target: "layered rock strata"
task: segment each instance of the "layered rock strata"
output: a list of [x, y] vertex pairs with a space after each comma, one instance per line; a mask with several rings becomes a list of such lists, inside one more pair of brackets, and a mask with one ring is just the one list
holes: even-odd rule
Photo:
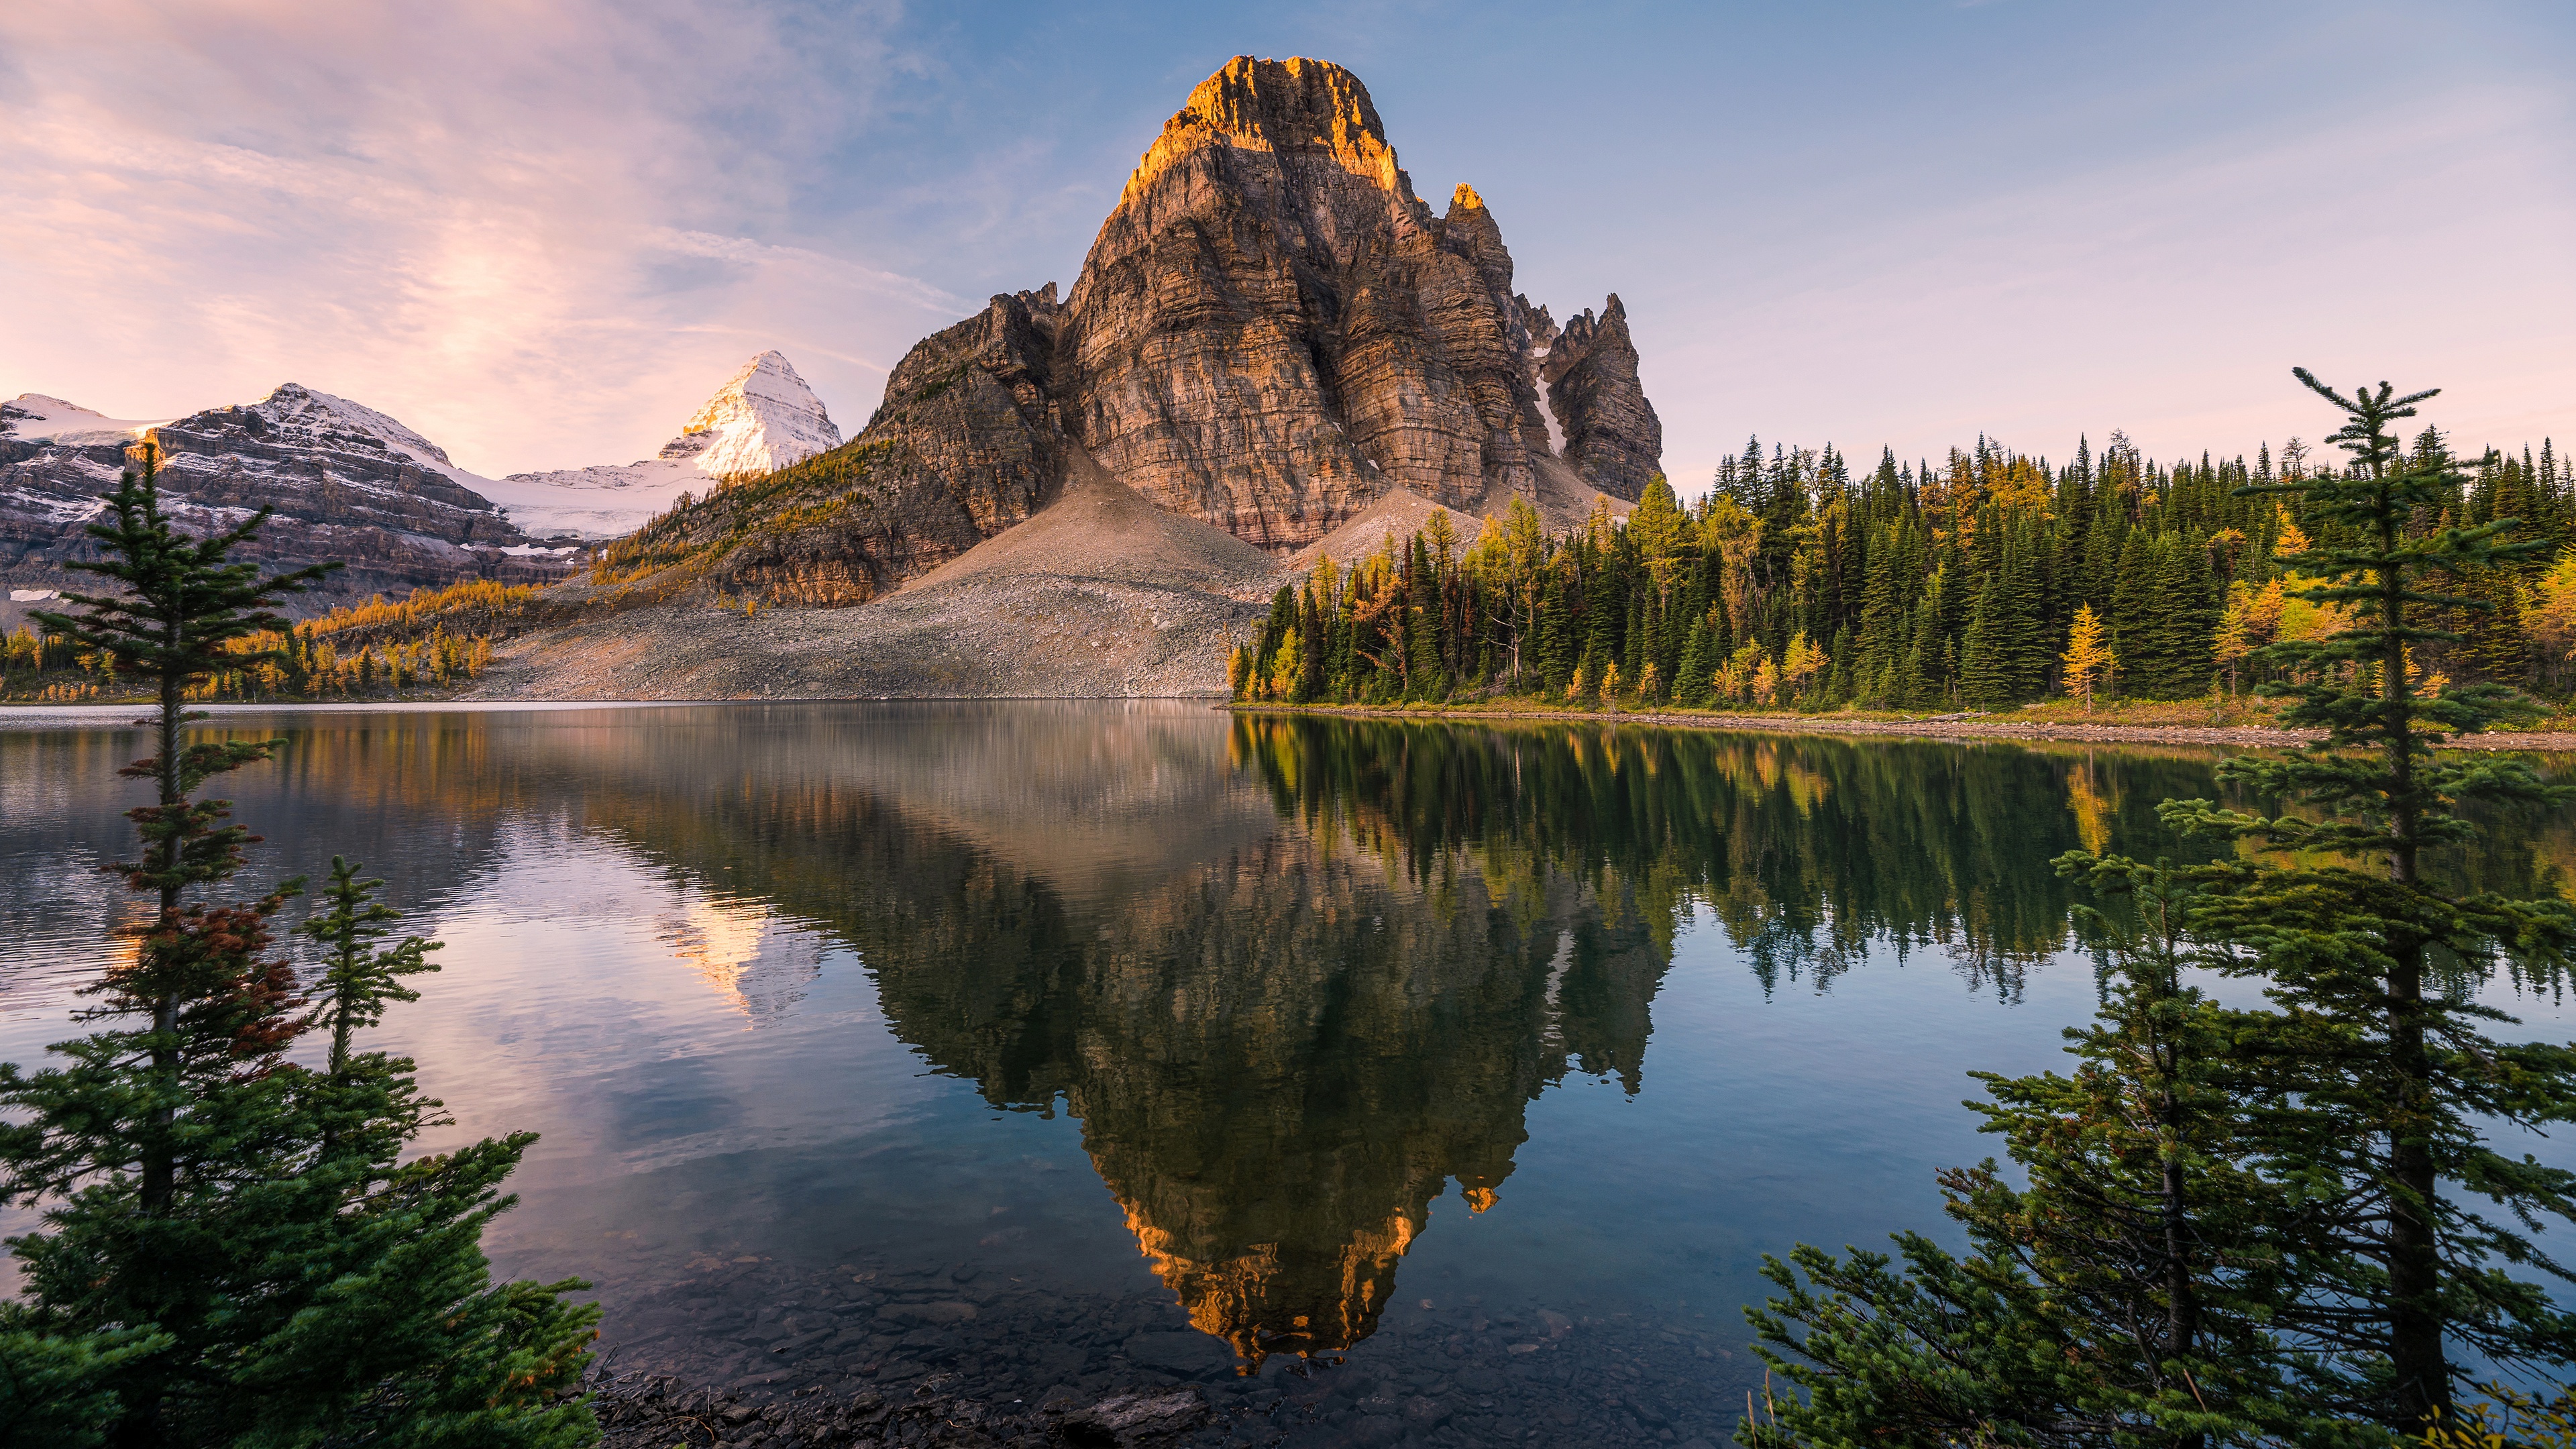
[[889, 377], [884, 403], [842, 458], [768, 497], [704, 500], [684, 528], [716, 585], [806, 603], [861, 603], [1022, 521], [1053, 497], [1077, 448], [1157, 506], [1212, 524], [1279, 557], [1294, 554], [1398, 488], [1473, 515], [1524, 497], [1580, 517], [1594, 491], [1633, 501], [1658, 469], [1661, 437], [1618, 297], [1562, 329], [1513, 288], [1513, 262], [1495, 218], [1473, 187], [1459, 185], [1442, 214], [1417, 197], [1359, 78], [1327, 61], [1237, 58], [1195, 89], [1136, 166], [1071, 287], [993, 297], [984, 312], [919, 343]]
[[62, 578], [62, 564], [99, 556], [85, 529], [143, 443], [158, 445], [166, 504], [183, 529], [205, 531], [232, 526], [262, 507], [273, 511], [259, 536], [234, 556], [279, 568], [335, 558], [347, 565], [299, 606], [476, 578], [541, 583], [562, 577], [572, 566], [573, 547], [527, 536], [469, 486], [441, 449], [394, 419], [353, 402], [288, 382], [257, 402], [211, 409], [166, 422], [121, 422], [54, 399], [30, 395], [0, 406], [0, 567], [12, 581]]

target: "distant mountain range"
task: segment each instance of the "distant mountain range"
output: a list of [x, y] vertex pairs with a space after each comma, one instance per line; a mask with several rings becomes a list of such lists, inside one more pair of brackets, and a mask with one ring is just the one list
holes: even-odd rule
[[703, 489], [722, 476], [771, 471], [840, 445], [839, 429], [784, 355], [770, 350], [747, 361], [653, 458], [625, 464], [488, 478], [456, 466], [442, 448], [386, 413], [297, 384], [283, 384], [259, 400], [164, 420], [113, 419], [59, 398], [30, 393], [0, 404], [0, 575], [23, 592], [61, 582], [61, 564], [96, 553], [84, 530], [137, 444], [150, 439], [163, 451], [165, 488], [181, 520], [217, 525], [269, 506], [275, 515], [251, 555], [279, 565], [336, 557], [348, 565], [315, 603], [477, 577], [536, 582], [563, 577], [583, 546], [630, 532], [690, 489]]

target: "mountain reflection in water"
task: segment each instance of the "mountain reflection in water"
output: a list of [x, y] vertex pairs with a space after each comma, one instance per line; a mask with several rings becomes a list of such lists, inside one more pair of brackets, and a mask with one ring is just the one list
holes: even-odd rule
[[[1304, 718], [1236, 718], [1224, 738], [1232, 770], [1258, 782], [1273, 809], [1202, 815], [1152, 738], [1116, 750], [1086, 729], [1065, 738], [998, 722], [961, 722], [887, 760], [913, 788], [886, 788], [872, 769], [818, 779], [809, 743], [735, 755], [720, 789], [636, 792], [594, 803], [594, 818], [674, 866], [756, 888], [786, 914], [817, 922], [867, 961], [891, 1029], [998, 1108], [1068, 1111], [1145, 1256], [1197, 1325], [1255, 1366], [1270, 1352], [1342, 1349], [1370, 1335], [1434, 1200], [1453, 1179], [1472, 1212], [1490, 1207], [1512, 1172], [1529, 1101], [1574, 1070], [1640, 1090], [1655, 994], [1692, 901], [1707, 903], [1765, 980], [1832, 977], [1874, 939], [1953, 948], [1972, 975], [2003, 991], [2064, 937], [2067, 897], [2046, 863], [2089, 833], [2153, 829], [2153, 800], [2206, 783], [2205, 761], [2130, 762], [2120, 785], [2092, 783], [2096, 765], [2003, 750], [1601, 729], [1497, 730]], [[1138, 788], [1155, 797], [1149, 838], [1127, 830]], [[641, 735], [629, 778], [670, 777]], [[1201, 828], [1163, 839], [1173, 805], [1189, 808]]]
[[[1195, 706], [881, 705], [221, 718], [209, 733], [293, 739], [275, 773], [238, 777], [238, 815], [263, 833], [262, 875], [355, 855], [432, 925], [566, 854], [610, 848], [668, 884], [648, 901], [532, 884], [486, 928], [501, 940], [531, 917], [583, 922], [588, 948], [516, 983], [563, 1006], [644, 998], [666, 968], [752, 1034], [745, 1045], [567, 1047], [563, 1081], [661, 1073], [630, 1099], [673, 1099], [722, 1051], [790, 1054], [771, 1079], [830, 1105], [888, 1093], [847, 1048], [791, 1038], [854, 956], [886, 1031], [992, 1109], [1077, 1120], [1081, 1146], [1154, 1274], [1195, 1324], [1256, 1369], [1269, 1354], [1349, 1349], [1378, 1331], [1451, 1183], [1470, 1213], [1502, 1217], [1542, 1094], [1575, 1078], [1635, 1100], [1677, 1060], [1704, 1082], [1730, 1046], [1713, 1038], [1649, 1044], [1680, 938], [1714, 935], [1760, 986], [1749, 1009], [1786, 992], [1827, 993], [1871, 958], [1946, 962], [1990, 1011], [2013, 1002], [2067, 941], [2069, 894], [2048, 863], [2072, 847], [2181, 854], [2153, 817], [2159, 799], [2213, 795], [2210, 754], [1673, 732], [1592, 724], [1495, 726], [1222, 714]], [[84, 867], [122, 845], [113, 768], [141, 746], [124, 731], [0, 732], [0, 927], [0, 1003], [28, 1023], [64, 1014], [58, 958], [94, 950], [115, 895]], [[539, 1159], [519, 1221], [582, 1223], [544, 1254], [544, 1271], [589, 1272], [596, 1243], [680, 1220], [709, 1244], [766, 1180], [741, 1170], [718, 1202], [666, 1183], [650, 1208], [627, 1205], [604, 1174], [547, 1196]], [[842, 1208], [816, 1261], [898, 1245], [890, 1194], [985, 1212], [979, 1186], [883, 1182], [849, 1127], [839, 1143], [775, 1149], [802, 1162], [847, 1158]], [[666, 1171], [684, 1142], [737, 1140], [672, 1110], [547, 1122], [549, 1148]], [[2551, 818], [2501, 832], [2456, 866], [2480, 883], [2528, 890], [2571, 856], [2568, 824]], [[858, 1333], [823, 1340], [841, 1370], [875, 1372], [920, 1348]], [[1777, 1111], [1767, 1100], [1682, 1097], [1659, 1123]], [[1776, 1148], [1736, 1147], [1754, 1181], [1779, 1182]], [[1678, 1157], [1654, 1169], [1707, 1191], [1708, 1169]], [[1700, 1211], [1749, 1219], [1774, 1186]], [[1752, 1223], [1759, 1248], [1785, 1248], [1770, 1222]], [[1699, 1235], [1688, 1201], [1659, 1208]], [[1886, 1186], [1853, 1178], [1861, 1206]], [[414, 1044], [434, 1073], [443, 1048]]]

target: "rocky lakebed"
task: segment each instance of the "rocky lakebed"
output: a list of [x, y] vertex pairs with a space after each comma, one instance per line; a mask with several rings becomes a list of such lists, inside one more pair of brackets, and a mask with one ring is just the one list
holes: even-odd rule
[[1456, 1446], [1492, 1444], [1712, 1446], [1725, 1440], [1748, 1385], [1761, 1382], [1741, 1321], [1691, 1313], [1416, 1300], [1390, 1307], [1375, 1334], [1346, 1352], [1267, 1355], [1256, 1365], [1242, 1361], [1224, 1340], [1198, 1331], [1168, 1297], [1052, 1293], [984, 1268], [893, 1268], [852, 1262], [821, 1272], [747, 1258], [699, 1261], [688, 1278], [614, 1304], [592, 1384], [611, 1449], [721, 1444], [774, 1449], [803, 1445]]

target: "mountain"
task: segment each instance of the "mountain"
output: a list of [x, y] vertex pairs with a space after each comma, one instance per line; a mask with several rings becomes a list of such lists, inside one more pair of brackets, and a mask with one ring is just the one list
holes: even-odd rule
[[1067, 296], [1047, 287], [994, 297], [983, 311], [917, 344], [890, 375], [883, 403], [854, 442], [747, 488], [718, 490], [677, 509], [611, 552], [613, 576], [809, 605], [864, 604], [1022, 524], [1051, 502], [1084, 456], [1151, 503], [1283, 557], [1311, 545], [1397, 491], [1473, 515], [1525, 498], [1557, 522], [1582, 516], [1596, 499], [1635, 500], [1659, 466], [1661, 426], [1643, 391], [1624, 308], [1617, 297], [1561, 326], [1512, 288], [1512, 261], [1492, 212], [1463, 184], [1440, 215], [1415, 195], [1359, 78], [1328, 61], [1237, 58], [1196, 88], [1135, 167]]
[[775, 470], [840, 446], [843, 439], [824, 406], [781, 352], [771, 350], [749, 359], [688, 421], [656, 457], [627, 464], [513, 474], [479, 483], [478, 491], [500, 505], [521, 528], [534, 533], [598, 540], [624, 535], [671, 506], [682, 492], [704, 489], [717, 478]]
[[0, 405], [0, 571], [11, 581], [50, 586], [66, 580], [61, 564], [98, 555], [85, 530], [137, 444], [150, 439], [162, 449], [164, 494], [181, 526], [198, 530], [227, 525], [259, 507], [275, 510], [259, 539], [235, 554], [276, 568], [332, 558], [347, 561], [325, 588], [297, 602], [308, 609], [377, 592], [396, 593], [471, 577], [542, 583], [569, 571], [575, 547], [528, 536], [477, 490], [485, 480], [454, 465], [442, 449], [390, 416], [342, 398], [287, 382], [260, 400], [157, 421], [111, 419], [60, 399], [30, 393]]
[[631, 464], [487, 478], [456, 466], [442, 448], [386, 413], [290, 382], [256, 402], [162, 420], [113, 419], [58, 398], [31, 393], [0, 405], [0, 577], [32, 587], [59, 587], [62, 563], [96, 556], [84, 530], [138, 443], [150, 439], [163, 449], [163, 483], [183, 527], [211, 527], [262, 506], [276, 510], [259, 541], [241, 554], [278, 567], [336, 557], [347, 565], [325, 588], [297, 602], [306, 610], [378, 592], [397, 594], [471, 577], [548, 583], [570, 572], [580, 545], [627, 534], [686, 493], [724, 477], [768, 472], [836, 447], [842, 439], [823, 405], [783, 355], [769, 350], [750, 359], [696, 411], [658, 457]]

